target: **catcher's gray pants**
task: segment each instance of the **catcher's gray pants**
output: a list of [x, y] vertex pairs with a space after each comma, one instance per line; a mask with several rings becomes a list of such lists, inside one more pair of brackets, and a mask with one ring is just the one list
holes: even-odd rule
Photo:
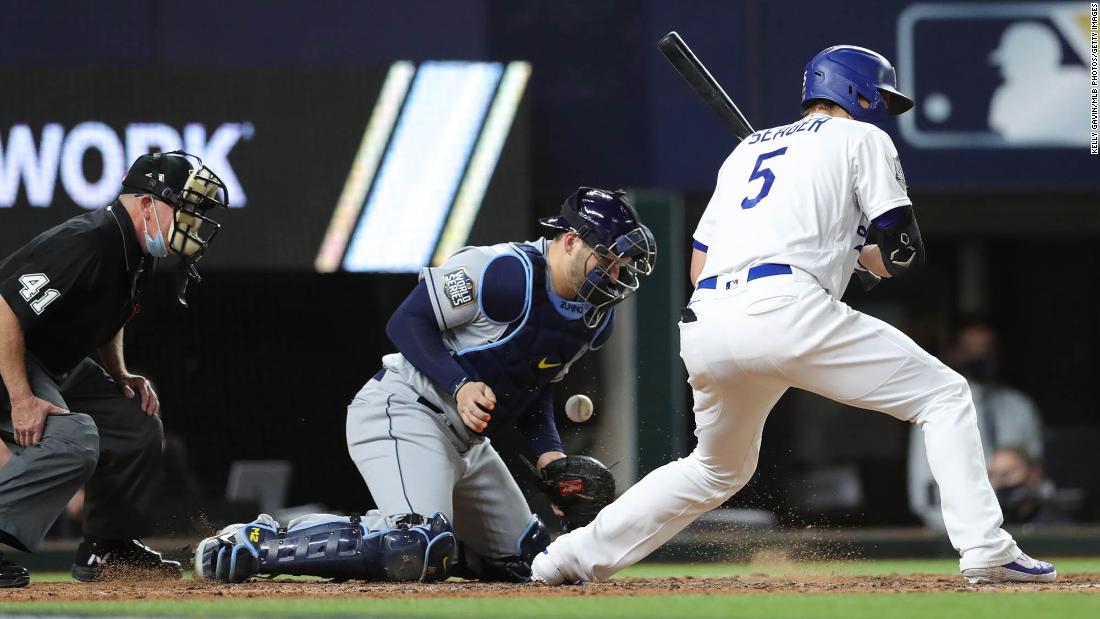
[[139, 398], [128, 400], [99, 365], [87, 358], [64, 377], [52, 377], [29, 355], [25, 362], [33, 394], [72, 413], [47, 416], [41, 442], [25, 449], [14, 442], [9, 397], [0, 383], [0, 435], [13, 455], [0, 470], [0, 541], [33, 552], [76, 491], [85, 485], [86, 491], [82, 528], [86, 535], [109, 539], [128, 539], [147, 535], [162, 451], [163, 429], [159, 417], [149, 417], [142, 411]]
[[466, 443], [458, 437], [466, 433], [461, 429], [451, 430], [433, 411], [418, 401], [418, 395], [393, 372], [386, 372], [380, 380], [371, 378], [355, 397], [348, 410], [347, 437], [349, 452], [368, 486], [382, 517], [413, 512], [427, 516], [440, 511], [451, 520], [456, 538], [481, 557], [498, 558], [516, 555], [516, 543], [527, 527], [531, 514], [524, 497], [499, 455], [485, 438]]

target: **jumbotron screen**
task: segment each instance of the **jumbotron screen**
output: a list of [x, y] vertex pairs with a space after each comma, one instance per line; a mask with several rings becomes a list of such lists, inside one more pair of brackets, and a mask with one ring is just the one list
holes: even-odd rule
[[200, 157], [227, 185], [231, 209], [209, 214], [223, 225], [203, 267], [242, 269], [407, 272], [440, 260], [466, 242], [483, 208], [494, 210], [489, 202], [524, 203], [529, 190], [526, 175], [510, 173], [493, 180], [498, 164], [512, 155], [526, 161], [526, 131], [513, 132], [530, 69], [526, 63], [440, 62], [400, 62], [378, 70], [100, 69], [0, 70], [5, 88], [19, 93], [0, 113], [0, 255], [7, 255], [40, 232], [71, 217], [111, 203], [130, 163], [142, 153], [183, 149]]

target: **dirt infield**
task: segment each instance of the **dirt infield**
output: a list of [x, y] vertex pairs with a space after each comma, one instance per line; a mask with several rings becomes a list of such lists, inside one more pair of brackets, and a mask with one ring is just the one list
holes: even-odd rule
[[1017, 591], [1088, 592], [1100, 593], [1100, 573], [1068, 575], [1051, 584], [970, 586], [961, 577], [937, 575], [869, 576], [771, 576], [761, 574], [719, 578], [626, 578], [604, 583], [552, 588], [539, 585], [500, 584], [453, 581], [437, 584], [292, 581], [256, 581], [234, 585], [191, 580], [169, 581], [123, 581], [91, 584], [65, 583], [33, 584], [26, 588], [0, 590], [0, 603], [129, 600], [177, 600], [249, 598], [399, 598], [552, 596], [743, 595], [766, 593], [868, 593], [872, 592]]

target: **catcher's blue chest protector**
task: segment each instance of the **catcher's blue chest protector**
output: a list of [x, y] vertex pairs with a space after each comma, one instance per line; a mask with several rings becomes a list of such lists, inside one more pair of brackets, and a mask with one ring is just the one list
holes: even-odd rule
[[[512, 244], [513, 248], [523, 262], [527, 280], [525, 306], [520, 318], [513, 321], [499, 340], [458, 352], [456, 359], [472, 380], [487, 383], [493, 390], [498, 401], [493, 411], [494, 419], [500, 414], [509, 423], [524, 414], [540, 401], [546, 388], [564, 366], [584, 351], [597, 349], [606, 341], [614, 309], [609, 310], [596, 328], [586, 327], [581, 317], [584, 308], [573, 302], [552, 298], [547, 289], [547, 263], [544, 255], [532, 246]], [[511, 425], [494, 423], [491, 428]], [[571, 307], [559, 308], [563, 304]]]

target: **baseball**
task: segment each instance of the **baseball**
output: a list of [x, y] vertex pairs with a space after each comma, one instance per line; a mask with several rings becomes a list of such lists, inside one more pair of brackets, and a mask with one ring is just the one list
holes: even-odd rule
[[568, 399], [565, 405], [565, 411], [568, 418], [574, 422], [581, 423], [588, 421], [592, 416], [594, 408], [592, 400], [585, 395], [579, 394], [575, 394]]

